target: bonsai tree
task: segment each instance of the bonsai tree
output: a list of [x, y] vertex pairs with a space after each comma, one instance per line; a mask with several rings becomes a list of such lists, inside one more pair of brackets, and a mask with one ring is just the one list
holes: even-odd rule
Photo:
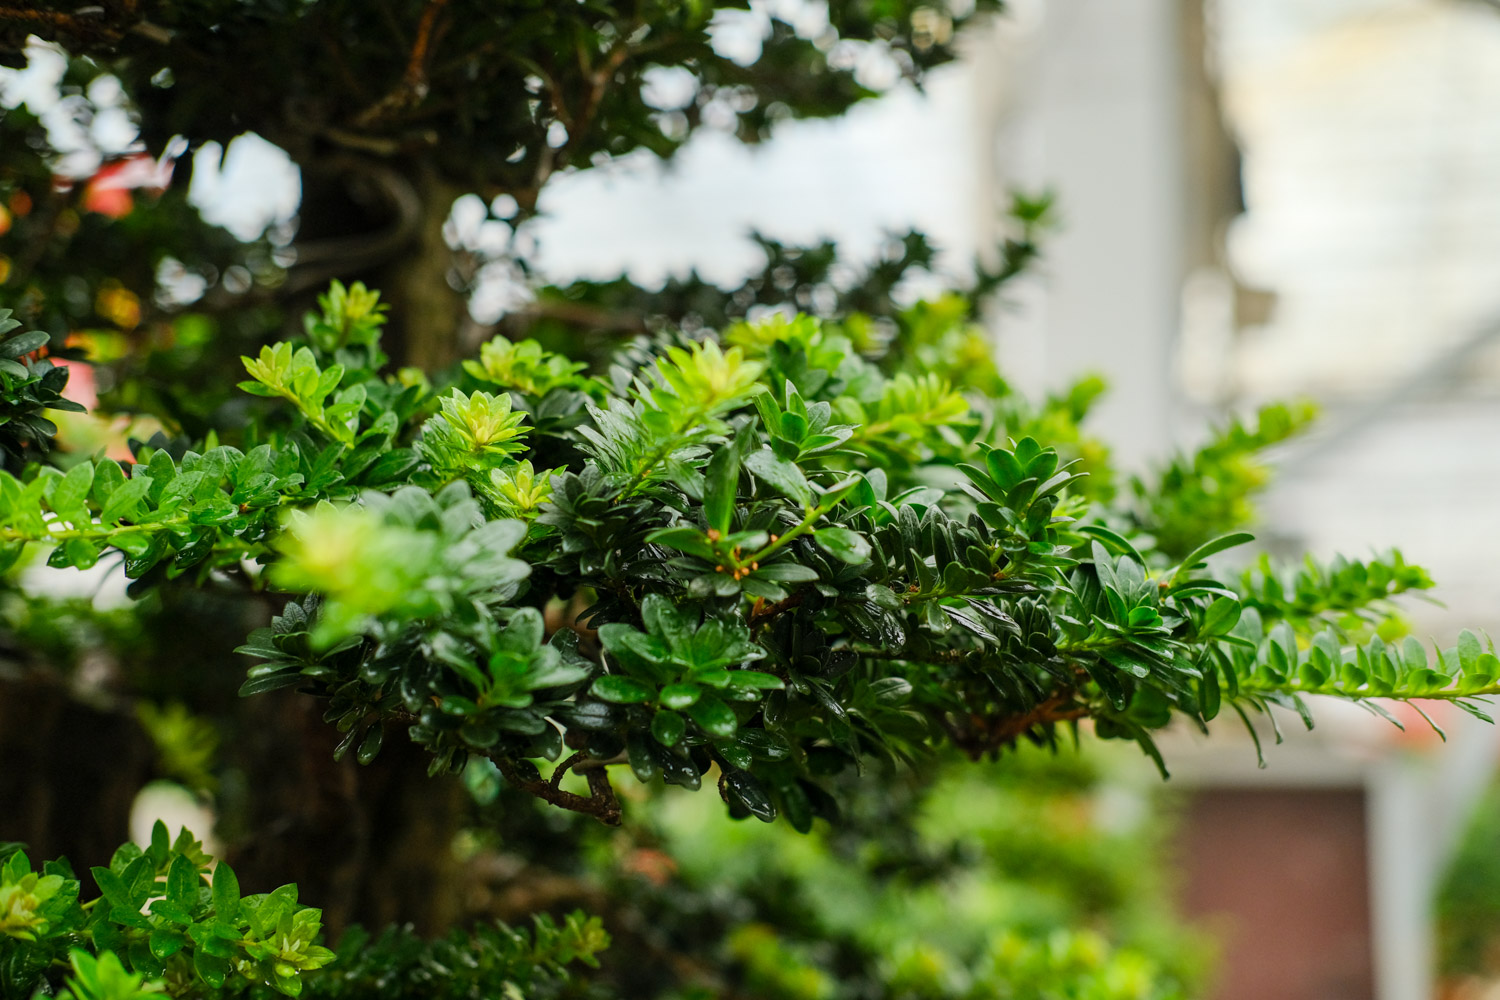
[[[939, 948], [882, 949], [895, 933], [877, 908], [833, 929], [822, 919], [780, 911], [744, 879], [720, 912], [708, 878], [653, 891], [651, 838], [689, 850], [664, 785], [716, 799], [729, 818], [813, 830], [854, 879], [876, 882], [869, 859], [852, 858], [840, 836], [885, 845], [903, 879], [935, 878], [963, 866], [912, 825], [917, 810], [940, 809], [954, 758], [1016, 762], [1018, 746], [1127, 740], [1166, 768], [1153, 735], [1172, 723], [1207, 727], [1286, 708], [1311, 723], [1307, 696], [1340, 696], [1381, 713], [1380, 699], [1447, 699], [1480, 716], [1500, 662], [1474, 633], [1439, 651], [1399, 636], [1391, 599], [1432, 585], [1397, 554], [1287, 569], [1234, 561], [1264, 479], [1258, 453], [1302, 428], [1307, 406], [1272, 406], [1119, 490], [1103, 449], [1078, 428], [1100, 387], [1094, 380], [1039, 403], [1011, 390], [973, 317], [1035, 255], [1046, 199], [1017, 198], [1014, 237], [966, 289], [903, 309], [891, 298], [931, 249], [916, 233], [831, 298], [832, 249], [766, 243], [768, 272], [729, 292], [690, 278], [653, 293], [624, 281], [538, 289], [538, 308], [463, 356], [446, 298], [446, 248], [417, 237], [440, 223], [459, 185], [511, 196], [523, 214], [558, 166], [643, 145], [668, 154], [718, 101], [754, 139], [780, 116], [837, 113], [865, 94], [829, 55], [840, 38], [884, 46], [913, 75], [947, 58], [953, 23], [938, 7], [835, 3], [830, 39], [804, 39], [775, 21], [758, 60], [747, 67], [715, 53], [708, 5], [394, 4], [371, 26], [365, 4], [0, 5], [13, 49], [28, 30], [63, 42], [84, 77], [107, 67], [125, 83], [152, 151], [253, 127], [287, 147], [312, 180], [303, 206], [310, 225], [320, 203], [319, 163], [351, 170], [390, 194], [396, 222], [380, 260], [353, 254], [296, 330], [248, 352], [235, 390], [214, 352], [275, 325], [265, 311], [309, 277], [264, 258], [268, 279], [199, 303], [197, 312], [155, 294], [158, 270], [108, 288], [90, 258], [160, 211], [184, 212], [172, 192], [111, 222], [75, 200], [87, 194], [34, 190], [48, 163], [39, 140], [4, 179], [15, 231], [32, 241], [2, 290], [0, 550], [8, 567], [119, 564], [141, 602], [138, 613], [65, 610], [85, 624], [62, 637], [58, 602], [16, 593], [7, 623], [23, 655], [66, 669], [94, 641], [114, 649], [143, 701], [188, 697], [212, 707], [214, 680], [232, 663], [225, 634], [251, 662], [225, 752], [262, 756], [294, 780], [222, 790], [244, 831], [231, 864], [212, 865], [190, 833], [73, 858], [91, 867], [92, 888], [63, 859], [34, 863], [18, 844], [0, 871], [0, 988], [8, 996], [65, 988], [80, 998], [304, 992], [335, 995], [1159, 996], [1179, 995], [1175, 962], [1065, 931], [973, 941], [961, 969]], [[618, 892], [534, 887], [524, 911], [583, 905], [606, 913], [646, 954], [688, 954], [695, 913], [726, 930], [709, 967], [608, 965], [598, 979], [575, 976], [577, 963], [610, 962], [600, 914], [540, 919], [529, 930], [489, 922], [426, 941], [401, 927], [318, 943], [324, 917], [441, 929], [462, 914], [454, 907], [453, 835], [466, 815], [506, 790], [490, 819], [534, 860], [550, 853], [610, 857], [595, 831], [622, 824], [639, 832]], [[69, 370], [54, 365], [50, 331], [130, 294], [139, 312], [113, 309], [125, 332], [104, 404], [159, 423], [119, 456], [51, 449]], [[213, 728], [160, 708], [141, 713], [166, 768], [202, 787]], [[268, 859], [277, 828], [253, 818], [328, 811], [325, 823], [358, 826], [362, 868], [311, 836]], [[697, 102], [677, 119], [647, 105], [639, 88], [647, 64], [685, 66], [701, 81]], [[12, 712], [5, 746], [44, 744], [31, 713]], [[78, 770], [120, 775], [126, 753], [68, 758]], [[398, 308], [353, 277], [387, 267]], [[396, 368], [381, 334], [399, 322], [402, 360]], [[248, 256], [254, 250], [215, 237], [197, 245]], [[226, 73], [253, 84], [218, 102]]]
[[[210, 441], [174, 456], [169, 441], [138, 445], [132, 463], [104, 459], [0, 473], [0, 519], [11, 559], [47, 543], [53, 565], [85, 568], [116, 551], [138, 582], [232, 574], [286, 597], [278, 615], [241, 648], [254, 659], [242, 695], [294, 687], [326, 701], [325, 719], [345, 734], [334, 753], [373, 761], [389, 738], [408, 738], [428, 751], [430, 774], [491, 769], [512, 788], [611, 825], [625, 818], [615, 773], [697, 789], [708, 781], [733, 815], [808, 829], [816, 816], [839, 821], [832, 778], [875, 761], [921, 757], [948, 743], [975, 759], [1070, 732], [1133, 740], [1160, 762], [1151, 734], [1179, 716], [1204, 727], [1226, 708], [1242, 716], [1280, 705], [1308, 714], [1303, 696], [1447, 699], [1478, 713], [1473, 699], [1496, 692], [1493, 655], [1469, 632], [1449, 651], [1354, 636], [1392, 596], [1430, 583], [1399, 557], [1307, 569], [1287, 580], [1265, 565], [1227, 583], [1207, 562], [1250, 538], [1223, 534], [1174, 557], [1147, 530], [1154, 512], [1195, 501], [1156, 493], [1151, 504], [1102, 504], [1082, 489], [1076, 464], [1021, 431], [992, 395], [961, 392], [934, 372], [884, 374], [841, 326], [780, 314], [695, 342], [671, 334], [634, 344], [600, 377], [532, 342], [491, 341], [451, 389], [379, 371], [381, 309], [373, 292], [335, 285], [297, 343], [282, 341], [245, 360], [246, 392], [283, 401], [243, 434], [243, 447]], [[272, 969], [222, 955], [239, 978], [295, 993], [299, 974], [332, 957], [311, 942], [317, 918], [298, 918], [294, 892], [232, 903], [227, 866], [208, 885], [190, 840], [170, 846], [162, 829], [150, 852], [126, 849], [94, 873], [110, 907], [87, 919], [64, 869], [36, 878], [19, 852], [6, 868], [23, 940], [40, 926], [76, 934], [81, 920], [104, 958], [73, 957], [80, 990], [92, 976], [185, 976], [180, 992], [225, 985], [210, 945], [225, 912], [240, 914], [223, 934]], [[1254, 432], [1234, 427], [1225, 439], [1268, 434], [1295, 418], [1273, 408]], [[29, 361], [12, 383], [22, 393], [47, 378], [49, 362]], [[246, 941], [276, 935], [281, 951], [260, 957]], [[19, 358], [42, 341], [24, 333], [10, 339]], [[32, 963], [54, 937], [15, 950]]]

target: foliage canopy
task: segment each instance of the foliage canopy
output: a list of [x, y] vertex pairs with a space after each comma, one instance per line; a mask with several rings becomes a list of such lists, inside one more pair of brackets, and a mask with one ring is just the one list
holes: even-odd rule
[[[1381, 714], [1380, 699], [1446, 699], [1482, 717], [1481, 699], [1500, 693], [1500, 658], [1473, 632], [1433, 651], [1401, 633], [1390, 602], [1432, 582], [1398, 553], [1293, 568], [1235, 562], [1269, 471], [1262, 454], [1309, 423], [1311, 406], [1277, 404], [1230, 422], [1201, 448], [1117, 489], [1106, 449], [1081, 428], [1100, 380], [1036, 402], [1004, 381], [978, 319], [985, 300], [1034, 259], [1050, 200], [1016, 197], [1011, 240], [962, 290], [910, 305], [898, 300], [903, 277], [932, 265], [933, 247], [914, 232], [845, 281], [834, 246], [790, 247], [763, 237], [767, 268], [729, 292], [690, 276], [652, 292], [625, 280], [536, 287], [534, 307], [460, 357], [456, 322], [430, 344], [431, 298], [455, 283], [430, 240], [458, 191], [480, 192], [496, 217], [523, 222], [552, 174], [642, 149], [669, 156], [699, 127], [720, 127], [755, 142], [786, 117], [837, 115], [867, 96], [849, 54], [876, 49], [912, 81], [953, 56], [952, 30], [997, 5], [837, 0], [817, 33], [772, 15], [754, 53], [732, 59], [715, 37], [738, 4], [431, 0], [49, 3], [0, 5], [0, 54], [18, 58], [31, 31], [69, 48], [68, 87], [112, 73], [128, 93], [151, 152], [258, 131], [290, 152], [313, 190], [331, 175], [344, 195], [383, 204], [390, 232], [315, 231], [331, 198], [309, 197], [294, 246], [241, 245], [195, 223], [178, 187], [136, 210], [90, 202], [92, 185], [56, 183], [41, 121], [20, 107], [0, 114], [0, 217], [23, 252], [2, 256], [0, 342], [0, 563], [81, 569], [118, 561], [146, 618], [184, 595], [232, 595], [260, 616], [238, 651], [252, 662], [239, 692], [255, 703], [295, 693], [316, 698], [336, 756], [372, 770], [416, 745], [437, 788], [454, 775], [504, 836], [553, 852], [614, 858], [569, 812], [627, 828], [637, 881], [610, 874], [612, 926], [663, 952], [716, 928], [715, 959], [750, 996], [972, 998], [1050, 995], [1122, 1000], [1184, 996], [1185, 962], [1137, 934], [1124, 950], [1058, 925], [1128, 908], [1124, 861], [1049, 852], [1059, 837], [935, 835], [919, 818], [984, 796], [934, 762], [999, 758], [1025, 769], [1029, 751], [1092, 738], [1133, 742], [1167, 771], [1154, 737], [1167, 726], [1292, 711], [1311, 725], [1308, 695], [1344, 697]], [[129, 1000], [164, 989], [173, 995], [477, 996], [714, 995], [712, 973], [624, 988], [640, 970], [577, 979], [609, 940], [598, 917], [538, 917], [529, 931], [490, 921], [433, 941], [397, 926], [320, 943], [321, 911], [300, 905], [295, 885], [241, 897], [233, 869], [160, 826], [148, 847], [126, 845], [93, 873], [95, 899], [63, 858], [35, 867], [19, 844], [0, 847], [0, 996], [65, 989], [80, 1000]], [[935, 917], [928, 940], [892, 940], [888, 898], [961, 883], [992, 903], [1009, 877], [965, 853], [1006, 846], [1055, 861], [1070, 904], [981, 939]], [[105, 317], [119, 335], [103, 409], [157, 421], [117, 458], [86, 448], [50, 452], [68, 372], [62, 335]], [[681, 804], [651, 790], [709, 785], [731, 816], [813, 833], [795, 849], [743, 835], [731, 905], [713, 885], [737, 860], [660, 819]], [[0, 617], [45, 658], [76, 661], [63, 622], [151, 661], [151, 644], [115, 619], [15, 592]], [[139, 709], [176, 778], [211, 788], [214, 730], [183, 708]], [[246, 291], [219, 284], [193, 304], [163, 294], [163, 264], [205, 275], [244, 271]], [[309, 288], [327, 288], [303, 322], [265, 344], [277, 308]], [[675, 896], [653, 883], [670, 844], [697, 881]], [[847, 916], [798, 900], [836, 882], [859, 903]], [[654, 84], [673, 70], [691, 75], [690, 96], [670, 103]], [[251, 341], [236, 392], [216, 356]], [[397, 308], [355, 276], [387, 267]], [[744, 873], [744, 856], [785, 892], [779, 899]], [[264, 82], [212, 100], [227, 79]], [[545, 804], [526, 812], [502, 788]], [[220, 631], [253, 616], [221, 613]]]

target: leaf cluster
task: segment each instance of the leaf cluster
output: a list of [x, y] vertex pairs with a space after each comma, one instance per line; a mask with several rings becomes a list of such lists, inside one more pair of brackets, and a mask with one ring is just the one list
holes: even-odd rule
[[[591, 381], [572, 362], [532, 345], [498, 349], [464, 374], [499, 391], [446, 388], [336, 360], [357, 339], [366, 359], [378, 352], [378, 299], [362, 289], [332, 291], [306, 328], [362, 332], [275, 344], [247, 362], [249, 392], [285, 401], [249, 451], [208, 441], [201, 452], [142, 447], [134, 465], [103, 462], [0, 478], [0, 526], [14, 554], [29, 540], [54, 543], [53, 564], [84, 566], [115, 549], [131, 575], [228, 572], [297, 596], [241, 650], [257, 658], [243, 694], [296, 686], [328, 699], [326, 718], [345, 734], [338, 750], [369, 762], [395, 728], [430, 750], [434, 773], [485, 759], [511, 784], [555, 804], [617, 823], [622, 812], [608, 769], [628, 765], [638, 779], [698, 788], [710, 773], [734, 816], [787, 817], [798, 830], [838, 812], [828, 779], [876, 761], [911, 760], [947, 742], [978, 758], [1027, 739], [1048, 743], [1088, 718], [1099, 737], [1133, 739], [1156, 758], [1153, 733], [1179, 716], [1205, 728], [1227, 706], [1239, 714], [1285, 706], [1311, 721], [1303, 696], [1328, 693], [1374, 707], [1378, 698], [1448, 698], [1471, 711], [1500, 681], [1472, 635], [1433, 658], [1418, 644], [1357, 643], [1347, 629], [1388, 616], [1389, 599], [1430, 582], [1397, 554], [1367, 563], [1309, 564], [1291, 578], [1264, 564], [1234, 585], [1213, 571], [1221, 553], [1251, 540], [1244, 532], [1216, 535], [1188, 550], [1084, 491], [1079, 434], [1064, 435], [1073, 459], [1029, 436], [1012, 437], [1013, 403], [926, 371], [887, 373], [880, 362], [897, 345], [920, 362], [922, 342], [855, 340], [856, 323], [774, 315], [705, 340], [665, 336], [632, 344]], [[1303, 416], [1269, 409], [1254, 432], [1236, 424], [1189, 463], [1169, 465], [1160, 497], [1193, 530], [1234, 517], [1250, 486], [1200, 503], [1207, 479], [1258, 468], [1255, 450], [1290, 433]], [[920, 314], [937, 329], [958, 330], [959, 311], [940, 304]], [[562, 602], [591, 602], [576, 620], [556, 618]]]
[[1132, 516], [1141, 531], [1151, 535], [1160, 551], [1169, 558], [1178, 558], [1211, 537], [1249, 524], [1254, 518], [1252, 498], [1270, 484], [1271, 472], [1261, 453], [1304, 431], [1316, 417], [1317, 407], [1306, 401], [1294, 404], [1274, 403], [1260, 408], [1252, 422], [1233, 418], [1194, 453], [1177, 455], [1150, 481], [1138, 478], [1131, 484], [1138, 505]]
[[0, 996], [22, 1000], [53, 993], [68, 1000], [141, 1000], [161, 996], [204, 998], [287, 996], [315, 998], [382, 997], [388, 1000], [423, 997], [525, 996], [543, 998], [576, 996], [570, 965], [598, 966], [596, 955], [610, 944], [599, 919], [574, 912], [559, 921], [539, 915], [528, 930], [493, 922], [427, 942], [405, 927], [391, 927], [374, 937], [356, 926], [343, 934], [336, 950], [321, 945], [321, 911], [298, 904], [296, 886], [283, 886], [267, 894], [242, 895], [232, 868], [203, 854], [202, 847], [185, 829], [173, 840], [158, 821], [148, 848], [124, 844], [107, 866], [90, 870], [102, 896], [80, 902], [81, 883], [66, 860], [49, 861], [36, 871], [19, 843], [0, 845]]
[[298, 904], [296, 886], [283, 886], [270, 893], [242, 896], [233, 870], [222, 862], [214, 863], [185, 829], [173, 840], [159, 821], [147, 848], [125, 843], [106, 866], [90, 869], [101, 896], [80, 902], [80, 882], [66, 860], [48, 861], [36, 872], [20, 845], [11, 845], [0, 873], [0, 986], [6, 997], [26, 998], [54, 981], [65, 963], [73, 969], [67, 986], [75, 1000], [129, 1000], [163, 991], [176, 995], [239, 995], [261, 986], [290, 997], [302, 994], [304, 974], [328, 964], [335, 955], [318, 943], [322, 911]]
[[54, 363], [37, 353], [48, 346], [50, 335], [39, 331], [13, 332], [22, 326], [9, 309], [0, 309], [0, 454], [4, 467], [17, 470], [33, 457], [47, 453], [50, 440], [57, 432], [56, 425], [41, 414], [46, 409], [82, 412], [83, 406], [62, 396], [69, 377], [68, 368]]

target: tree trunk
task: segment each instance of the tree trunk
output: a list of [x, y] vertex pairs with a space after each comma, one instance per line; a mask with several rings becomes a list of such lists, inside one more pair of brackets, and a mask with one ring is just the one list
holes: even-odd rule
[[443, 181], [427, 164], [418, 160], [391, 165], [343, 156], [304, 167], [304, 192], [296, 245], [298, 257], [289, 286], [305, 295], [304, 302], [288, 303], [292, 313], [312, 305], [312, 295], [322, 291], [330, 280], [359, 281], [382, 292], [382, 300], [391, 306], [383, 342], [394, 363], [436, 372], [453, 364], [462, 354], [460, 338], [467, 314], [463, 298], [449, 283], [454, 257], [442, 233], [453, 203], [463, 191]]
[[[242, 708], [243, 738], [233, 752], [246, 784], [223, 832], [234, 846], [229, 859], [249, 891], [267, 891], [284, 882], [297, 882], [303, 901], [324, 908], [325, 923], [333, 932], [355, 922], [371, 927], [409, 922], [425, 933], [438, 933], [461, 916], [461, 885], [452, 842], [470, 814], [471, 802], [461, 783], [449, 776], [427, 777], [428, 753], [408, 742], [404, 732], [390, 731], [378, 759], [369, 766], [356, 765], [352, 753], [335, 763], [332, 751], [343, 734], [321, 719], [323, 704], [291, 691], [256, 697]], [[328, 280], [359, 281], [379, 290], [391, 309], [382, 342], [395, 363], [435, 372], [456, 362], [465, 305], [448, 281], [453, 256], [441, 232], [458, 191], [420, 162], [389, 165], [343, 157], [305, 168], [295, 283], [308, 295], [324, 290]]]

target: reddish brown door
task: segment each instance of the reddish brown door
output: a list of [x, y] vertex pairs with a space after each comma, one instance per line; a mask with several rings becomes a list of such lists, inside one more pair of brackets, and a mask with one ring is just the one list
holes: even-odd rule
[[1217, 935], [1223, 950], [1212, 1000], [1372, 1000], [1374, 995], [1364, 792], [1338, 789], [1290, 790], [1217, 789], [1192, 792], [1186, 799], [1176, 842], [1183, 876], [1182, 901], [1185, 912]]

